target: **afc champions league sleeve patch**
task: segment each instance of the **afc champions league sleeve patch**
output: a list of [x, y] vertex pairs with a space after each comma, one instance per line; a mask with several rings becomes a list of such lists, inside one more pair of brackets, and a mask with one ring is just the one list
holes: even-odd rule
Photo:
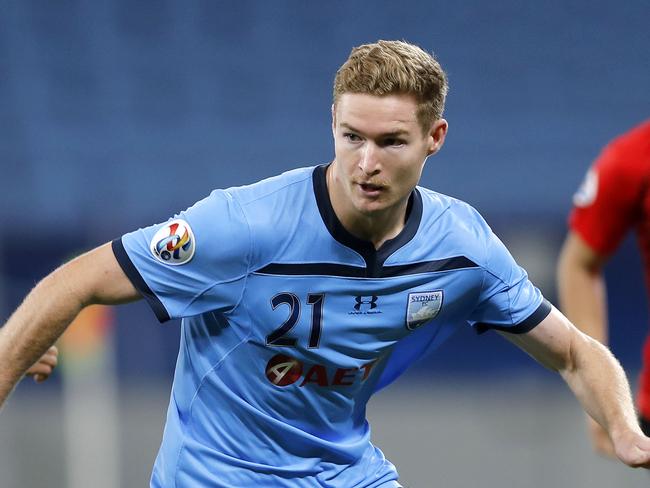
[[573, 202], [576, 207], [586, 207], [592, 204], [596, 198], [598, 190], [598, 174], [594, 168], [591, 168], [585, 176], [580, 186], [573, 197]]
[[187, 222], [181, 219], [175, 219], [166, 223], [156, 232], [151, 241], [150, 245], [150, 249], [154, 257], [159, 261], [165, 264], [172, 265], [181, 265], [190, 261], [194, 255], [195, 251], [195, 239], [192, 230]]
[[413, 330], [421, 326], [427, 322], [435, 318], [440, 312], [443, 302], [443, 290], [436, 290], [425, 292], [409, 293], [408, 300], [406, 318], [406, 326], [408, 330]]

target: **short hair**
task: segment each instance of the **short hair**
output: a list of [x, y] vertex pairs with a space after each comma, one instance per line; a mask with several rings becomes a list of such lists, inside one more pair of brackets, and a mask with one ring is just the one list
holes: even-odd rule
[[375, 43], [362, 45], [353, 48], [347, 60], [338, 70], [334, 81], [333, 94], [333, 101], [335, 105], [343, 93], [360, 93], [381, 96], [392, 94], [409, 94], [414, 96], [418, 105], [417, 118], [424, 131], [428, 130], [432, 123], [442, 117], [448, 87], [447, 76], [435, 57], [417, 46], [403, 41], [390, 41], [380, 40]]

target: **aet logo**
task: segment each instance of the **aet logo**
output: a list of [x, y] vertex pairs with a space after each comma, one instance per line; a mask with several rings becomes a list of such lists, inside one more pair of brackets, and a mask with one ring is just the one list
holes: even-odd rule
[[300, 381], [299, 388], [311, 385], [322, 387], [351, 386], [358, 382], [362, 382], [367, 379], [376, 361], [365, 364], [359, 368], [328, 368], [321, 364], [304, 365], [301, 361], [286, 355], [279, 354], [274, 356], [268, 361], [265, 374], [268, 380], [273, 384], [280, 387], [284, 387]]
[[266, 376], [270, 382], [278, 386], [286, 386], [292, 384], [298, 380], [302, 373], [302, 364], [295, 359], [285, 355], [276, 355], [267, 363], [266, 372]]

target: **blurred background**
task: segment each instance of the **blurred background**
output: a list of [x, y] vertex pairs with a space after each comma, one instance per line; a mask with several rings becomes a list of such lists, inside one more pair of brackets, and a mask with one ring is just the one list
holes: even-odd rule
[[[6, 236], [0, 240], [0, 314], [4, 321], [38, 279], [69, 258], [131, 230], [167, 219], [217, 188], [249, 183], [291, 168], [327, 162], [334, 156], [330, 128], [331, 83], [336, 70], [354, 45], [382, 39], [405, 39], [434, 52], [448, 73], [451, 88], [445, 113], [451, 127], [444, 149], [428, 162], [421, 184], [467, 201], [480, 211], [548, 298], [555, 300], [554, 271], [572, 197], [588, 167], [607, 141], [650, 116], [650, 4], [645, 0], [631, 0], [617, 4], [605, 0], [525, 2], [441, 1], [180, 1], [72, 0], [56, 2], [0, 0], [0, 221]], [[476, 335], [462, 328], [446, 344], [369, 403], [374, 440], [398, 467], [405, 487], [640, 487], [650, 485], [650, 474], [626, 469], [592, 454], [580, 408], [561, 381], [494, 334]], [[61, 368], [45, 386], [23, 381], [0, 417], [0, 487], [146, 487], [162, 432], [179, 337], [178, 321], [160, 326], [146, 304], [91, 310], [66, 335]], [[634, 243], [628, 239], [607, 268], [614, 350], [635, 384], [647, 322], [645, 291]]]

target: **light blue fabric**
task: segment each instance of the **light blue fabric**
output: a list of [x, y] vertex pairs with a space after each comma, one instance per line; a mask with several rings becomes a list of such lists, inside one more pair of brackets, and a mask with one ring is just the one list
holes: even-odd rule
[[[297, 169], [252, 185], [215, 192], [175, 218], [184, 220], [192, 230], [195, 248], [192, 259], [181, 265], [164, 264], [151, 252], [152, 238], [165, 223], [124, 235], [121, 242], [129, 258], [119, 260], [123, 267], [132, 265], [170, 317], [183, 317], [180, 349], [162, 445], [154, 466], [152, 487], [378, 487], [397, 486], [397, 471], [370, 441], [370, 427], [365, 418], [366, 404], [373, 392], [394, 380], [413, 362], [446, 339], [459, 327], [477, 325], [516, 328], [538, 310], [544, 299], [476, 211], [461, 201], [418, 187], [407, 225], [415, 234], [390, 253], [369, 277], [364, 276], [368, 255], [344, 244], [326, 223], [329, 202], [313, 182], [324, 176], [323, 167]], [[416, 317], [430, 318], [419, 324]]]

